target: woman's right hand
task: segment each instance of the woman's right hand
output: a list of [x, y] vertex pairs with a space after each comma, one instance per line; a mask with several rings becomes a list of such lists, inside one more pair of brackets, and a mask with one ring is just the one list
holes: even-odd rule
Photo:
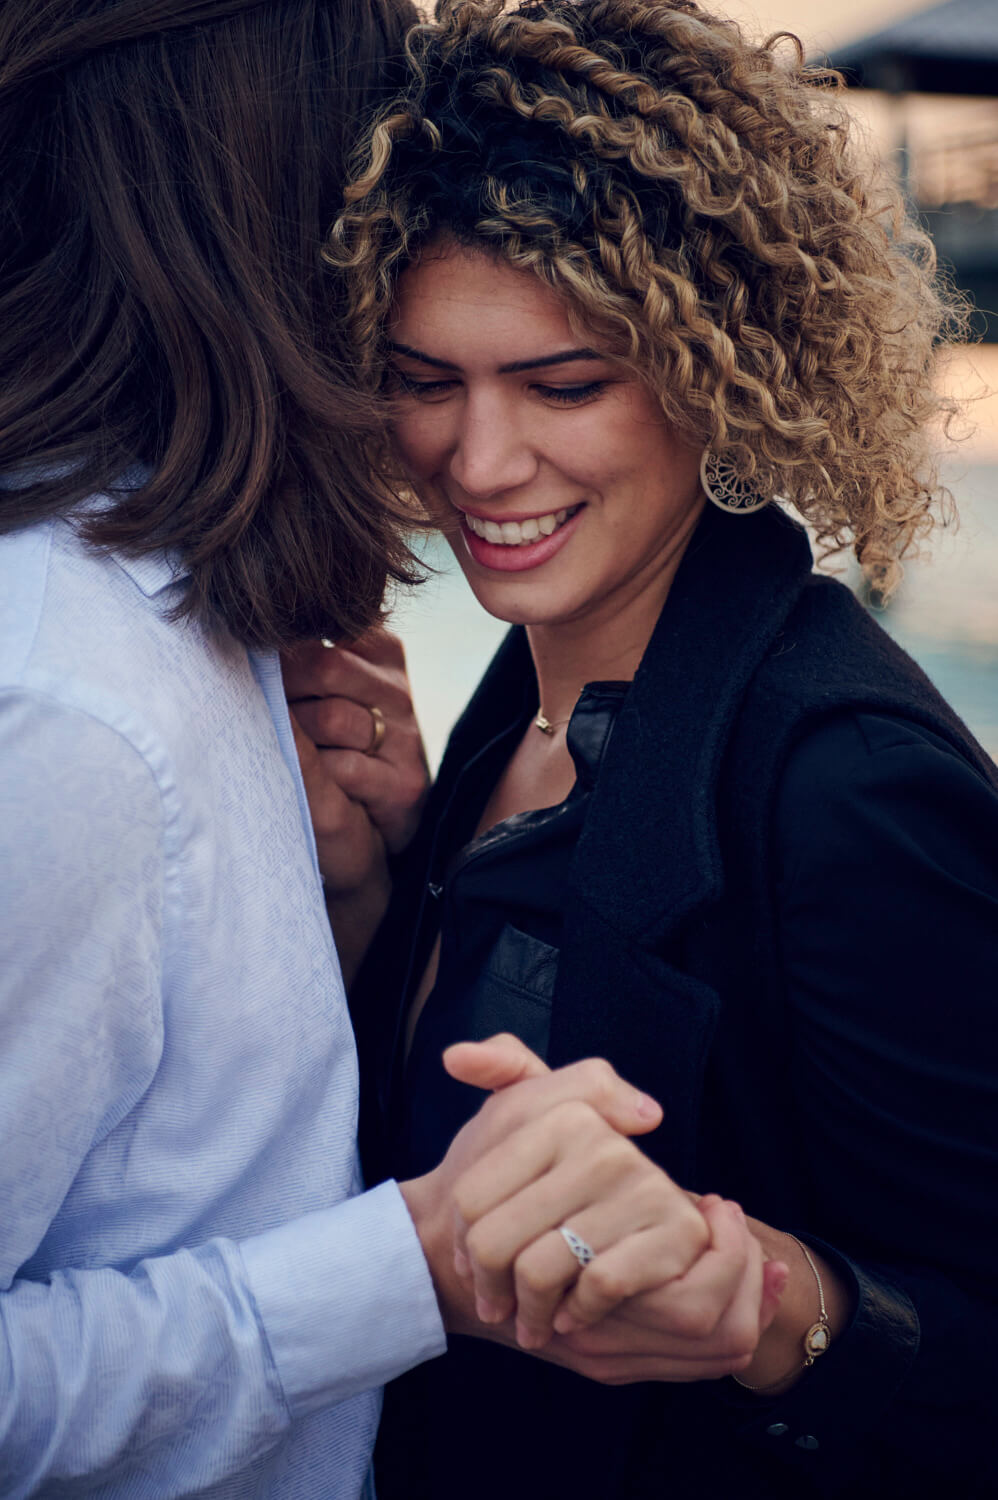
[[316, 841], [318, 859], [344, 973], [348, 983], [385, 911], [390, 891], [387, 857], [406, 847], [416, 829], [429, 782], [426, 759], [413, 708], [401, 641], [381, 628], [348, 645], [328, 647], [320, 642], [305, 643], [282, 657], [284, 683]]
[[357, 832], [344, 800], [363, 810], [384, 849], [393, 855], [405, 848], [415, 832], [429, 783], [426, 757], [414, 711], [401, 641], [386, 630], [376, 627], [355, 643], [331, 646], [308, 641], [282, 657], [285, 689], [300, 751], [306, 739], [316, 754], [306, 754], [307, 784], [322, 873], [329, 888], [343, 892], [356, 884], [356, 862], [344, 849], [344, 833]]

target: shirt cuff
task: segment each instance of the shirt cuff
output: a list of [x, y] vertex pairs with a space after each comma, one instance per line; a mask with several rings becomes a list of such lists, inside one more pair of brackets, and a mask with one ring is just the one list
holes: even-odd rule
[[446, 1338], [430, 1274], [418, 1236], [396, 1182], [390, 1181], [332, 1208], [307, 1215], [242, 1242], [241, 1249], [248, 1279], [292, 1417], [296, 1418], [384, 1384], [418, 1363], [445, 1352]]

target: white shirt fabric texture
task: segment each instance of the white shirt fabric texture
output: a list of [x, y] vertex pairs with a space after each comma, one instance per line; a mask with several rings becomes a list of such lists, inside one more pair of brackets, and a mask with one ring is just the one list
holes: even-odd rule
[[165, 556], [133, 561], [85, 549], [68, 520], [55, 520], [0, 539], [0, 1496], [148, 1500], [191, 1495], [251, 1500], [349, 1500], [366, 1493], [382, 1383], [446, 1345], [427, 1265], [396, 1184], [363, 1193], [356, 1150], [357, 1061], [276, 657], [208, 636], [198, 624], [169, 622], [180, 578]]

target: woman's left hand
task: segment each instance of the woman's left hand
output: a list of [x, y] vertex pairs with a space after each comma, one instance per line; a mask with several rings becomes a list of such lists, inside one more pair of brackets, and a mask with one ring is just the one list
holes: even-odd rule
[[[482, 1321], [498, 1323], [515, 1315], [518, 1343], [610, 1384], [647, 1379], [682, 1381], [715, 1378], [746, 1368], [774, 1317], [787, 1272], [784, 1263], [768, 1263], [740, 1208], [713, 1195], [699, 1200], [678, 1188], [664, 1172], [592, 1112], [577, 1109], [549, 1115], [545, 1139], [524, 1133], [522, 1149], [516, 1133], [467, 1172], [454, 1191], [461, 1218], [456, 1235], [456, 1264], [473, 1286]], [[446, 1054], [447, 1071], [482, 1085], [475, 1048], [460, 1047]], [[568, 1226], [595, 1251], [595, 1258], [581, 1271], [561, 1233]], [[547, 1069], [523, 1047], [530, 1073]]]
[[[764, 1250], [738, 1205], [709, 1194], [697, 1202], [711, 1232], [711, 1245], [685, 1277], [674, 1279], [619, 1304], [597, 1322], [588, 1319], [604, 1302], [600, 1295], [594, 1302], [577, 1282], [573, 1298], [562, 1304], [553, 1324], [560, 1332], [545, 1349], [545, 1355], [607, 1385], [651, 1381], [684, 1382], [718, 1378], [747, 1370], [757, 1354], [762, 1338], [775, 1321], [787, 1279], [786, 1263], [765, 1259]], [[578, 1321], [582, 1306], [587, 1322]]]

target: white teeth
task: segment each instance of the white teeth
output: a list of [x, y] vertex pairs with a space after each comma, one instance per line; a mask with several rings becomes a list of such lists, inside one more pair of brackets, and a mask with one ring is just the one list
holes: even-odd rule
[[519, 522], [515, 521], [505, 521], [500, 523], [466, 514], [465, 519], [470, 530], [491, 543], [508, 546], [520, 546], [531, 543], [540, 537], [550, 535], [571, 516], [575, 514], [577, 507], [570, 509], [561, 509], [557, 512]]

